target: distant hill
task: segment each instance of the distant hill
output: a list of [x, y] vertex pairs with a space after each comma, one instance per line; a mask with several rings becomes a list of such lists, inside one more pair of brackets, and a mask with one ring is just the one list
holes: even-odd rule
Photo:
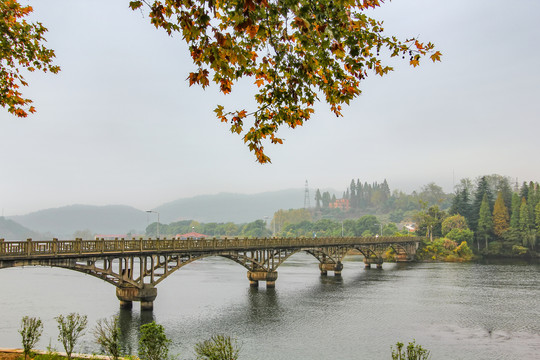
[[180, 220], [188, 220], [192, 219], [201, 222], [228, 222], [243, 223], [250, 222], [267, 217], [271, 219], [275, 211], [281, 209], [302, 208], [304, 204], [304, 189], [289, 189], [287, 190], [250, 194], [221, 193], [213, 195], [203, 195], [190, 198], [183, 198], [158, 206], [154, 210], [160, 212], [160, 222], [167, 223]]
[[[282, 209], [299, 208], [303, 207], [304, 195], [304, 189], [290, 189], [280, 191], [268, 192], [248, 195], [244, 194], [222, 193], [211, 195], [204, 195], [180, 199], [164, 204], [152, 210], [160, 212], [160, 223], [167, 223], [180, 220], [195, 220], [201, 222], [228, 222], [243, 223], [250, 222], [267, 217], [271, 219], [275, 211]], [[58, 208], [54, 208], [37, 211], [29, 214], [9, 217], [13, 221], [25, 227], [42, 233], [46, 233], [48, 237], [57, 237], [63, 239], [71, 238], [76, 231], [89, 230], [93, 233], [104, 234], [125, 234], [133, 230], [143, 234], [148, 224], [157, 221], [157, 216], [129, 206], [119, 205], [98, 206], [82, 205], [71, 205]], [[15, 232], [17, 239], [29, 237], [38, 238], [37, 235], [27, 237], [23, 231]], [[5, 235], [0, 234], [0, 238]]]
[[147, 216], [145, 212], [129, 206], [119, 205], [98, 206], [82, 205], [71, 205], [58, 208], [54, 208], [42, 210], [25, 215], [9, 217], [13, 220], [29, 228], [35, 229], [40, 232], [48, 233], [60, 238], [71, 238], [74, 232], [87, 229], [94, 233], [105, 234], [124, 234], [131, 230], [143, 231], [146, 227], [148, 223]]
[[41, 235], [27, 228], [12, 220], [8, 219], [4, 217], [0, 217], [0, 237], [7, 241], [16, 240], [24, 240], [29, 238], [36, 239], [40, 239]]

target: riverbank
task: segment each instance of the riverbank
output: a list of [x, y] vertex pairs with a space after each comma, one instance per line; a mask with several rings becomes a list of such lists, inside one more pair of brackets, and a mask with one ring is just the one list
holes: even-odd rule
[[[38, 360], [62, 360], [67, 359], [66, 354], [61, 352], [52, 352], [38, 350], [34, 350], [33, 353], [37, 355], [31, 359]], [[23, 350], [21, 349], [0, 348], [0, 360], [19, 360], [24, 358]], [[73, 353], [71, 358], [74, 360], [111, 360], [112, 358], [108, 356], [100, 355], [78, 354]], [[122, 360], [128, 360], [128, 358], [119, 358]]]

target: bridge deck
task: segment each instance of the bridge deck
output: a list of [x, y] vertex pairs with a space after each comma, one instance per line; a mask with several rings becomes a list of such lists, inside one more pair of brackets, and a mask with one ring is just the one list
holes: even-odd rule
[[127, 239], [105, 240], [83, 240], [79, 239], [60, 241], [54, 239], [50, 241], [33, 241], [29, 239], [25, 241], [5, 241], [0, 238], [0, 260], [28, 259], [33, 258], [62, 257], [128, 254], [130, 255], [143, 254], [194, 252], [253, 250], [259, 250], [277, 248], [310, 248], [336, 246], [357, 246], [388, 245], [404, 243], [420, 242], [423, 238], [404, 236], [402, 237], [339, 237], [317, 238], [247, 238], [241, 239], [237, 238], [189, 239], [185, 240], [177, 239]]

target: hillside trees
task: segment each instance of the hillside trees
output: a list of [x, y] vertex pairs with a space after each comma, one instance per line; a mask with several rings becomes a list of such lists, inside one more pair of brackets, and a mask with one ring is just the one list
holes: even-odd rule
[[447, 215], [445, 211], [440, 210], [437, 205], [432, 206], [426, 209], [428, 203], [423, 203], [423, 209], [415, 214], [414, 219], [417, 225], [416, 233], [420, 236], [425, 236], [433, 240], [433, 237], [438, 237], [442, 235], [442, 223]]

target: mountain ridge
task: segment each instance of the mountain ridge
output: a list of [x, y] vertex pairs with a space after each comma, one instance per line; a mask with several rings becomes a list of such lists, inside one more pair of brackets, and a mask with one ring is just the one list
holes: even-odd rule
[[[286, 189], [281, 190], [249, 194], [223, 192], [215, 194], [207, 194], [173, 200], [156, 207], [151, 210], [159, 213], [160, 223], [168, 223], [181, 220], [195, 220], [201, 222], [224, 222], [245, 223], [266, 218], [271, 219], [278, 209], [303, 208], [305, 189]], [[73, 204], [65, 206], [40, 210], [23, 215], [5, 217], [26, 228], [36, 238], [38, 233], [44, 234], [48, 237], [71, 238], [76, 231], [89, 230], [94, 233], [105, 234], [124, 234], [128, 232], [144, 233], [146, 228], [149, 224], [157, 221], [157, 215], [126, 205], [94, 205]], [[4, 236], [0, 227], [0, 239]]]

